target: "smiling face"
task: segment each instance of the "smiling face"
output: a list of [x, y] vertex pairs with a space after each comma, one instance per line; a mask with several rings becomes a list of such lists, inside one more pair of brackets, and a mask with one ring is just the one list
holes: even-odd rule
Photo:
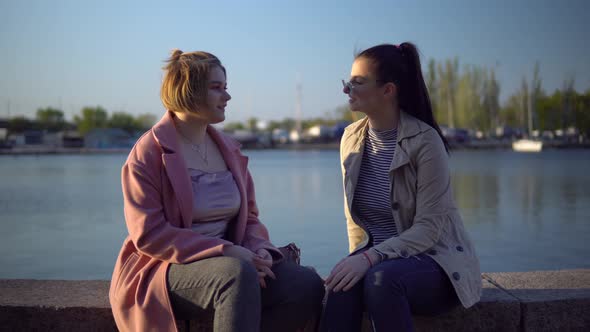
[[384, 84], [379, 81], [374, 70], [374, 64], [368, 59], [360, 57], [353, 62], [351, 73], [350, 84], [343, 88], [343, 92], [349, 96], [349, 106], [351, 110], [364, 113], [368, 115], [374, 114], [381, 111], [385, 105], [392, 102], [392, 89], [393, 83], [388, 83]]
[[227, 91], [227, 87], [226, 76], [223, 70], [218, 65], [211, 68], [209, 73], [208, 86], [206, 100], [206, 104], [200, 105], [197, 108], [191, 115], [208, 124], [213, 124], [221, 122], [225, 120], [225, 108], [231, 97]]

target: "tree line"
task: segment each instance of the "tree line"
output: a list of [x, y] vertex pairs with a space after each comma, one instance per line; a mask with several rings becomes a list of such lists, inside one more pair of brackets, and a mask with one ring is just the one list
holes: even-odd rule
[[[530, 80], [526, 76], [522, 77], [520, 87], [510, 95], [502, 105], [499, 100], [501, 88], [496, 78], [495, 67], [468, 65], [460, 66], [458, 57], [441, 61], [429, 60], [424, 75], [435, 115], [439, 124], [454, 128], [464, 128], [489, 133], [499, 126], [508, 126], [521, 129], [552, 130], [575, 127], [583, 133], [590, 134], [590, 89], [582, 93], [574, 89], [575, 78], [571, 76], [565, 79], [561, 88], [549, 93], [543, 89], [539, 63], [535, 63]], [[95, 128], [119, 128], [131, 133], [147, 130], [156, 122], [155, 115], [147, 114], [136, 116], [123, 112], [115, 112], [109, 115], [105, 109], [98, 107], [84, 107], [71, 124], [65, 121], [62, 110], [48, 107], [37, 110], [36, 117], [32, 120], [19, 115], [8, 120], [9, 132], [16, 133], [29, 129], [56, 131], [67, 129], [77, 129], [82, 135]], [[351, 122], [361, 117], [363, 114], [351, 113], [346, 105], [342, 105], [321, 117], [302, 119], [300, 126], [304, 130], [318, 124], [331, 126], [339, 122]], [[297, 129], [297, 121], [292, 117], [268, 122], [265, 129], [271, 131], [278, 128], [288, 130]], [[251, 118], [243, 122], [229, 122], [223, 127], [228, 130], [246, 129], [255, 131], [259, 129], [257, 118]]]
[[[590, 136], [590, 89], [583, 93], [577, 92], [574, 88], [575, 78], [571, 77], [565, 79], [561, 88], [549, 94], [543, 89], [539, 63], [535, 63], [530, 81], [526, 76], [522, 77], [520, 87], [510, 95], [502, 105], [499, 100], [501, 87], [496, 77], [495, 67], [468, 65], [460, 66], [458, 57], [441, 61], [429, 60], [424, 75], [435, 117], [440, 124], [452, 128], [463, 128], [490, 133], [500, 126], [507, 126], [521, 129], [526, 132], [530, 124], [531, 130], [553, 130], [574, 127]], [[302, 120], [300, 128], [305, 129], [315, 125], [333, 125], [341, 121], [352, 122], [363, 117], [363, 114], [349, 112], [348, 105], [342, 105], [335, 108], [331, 114], [327, 114], [323, 117]], [[270, 121], [267, 126], [268, 131], [277, 128], [289, 130], [296, 128], [296, 121], [292, 118], [287, 118], [281, 121]], [[230, 130], [241, 129], [256, 130], [257, 118], [250, 118], [245, 123], [237, 122], [228, 123], [225, 128]]]
[[57, 132], [65, 130], [77, 130], [82, 136], [96, 128], [117, 128], [122, 129], [131, 134], [147, 130], [156, 122], [156, 117], [151, 114], [143, 114], [136, 116], [121, 111], [113, 112], [110, 116], [104, 108], [99, 106], [95, 107], [84, 107], [79, 114], [74, 116], [73, 122], [66, 121], [62, 110], [50, 107], [37, 109], [35, 119], [30, 119], [23, 116], [18, 116], [8, 119], [8, 129], [9, 133], [21, 133], [27, 130], [41, 130], [49, 132]]
[[571, 76], [565, 79], [561, 88], [549, 94], [543, 89], [539, 62], [535, 63], [530, 81], [526, 76], [522, 77], [520, 87], [509, 96], [503, 106], [499, 103], [500, 85], [496, 79], [495, 68], [466, 65], [459, 71], [459, 59], [455, 58], [440, 62], [429, 60], [425, 77], [435, 115], [440, 124], [450, 127], [466, 128], [488, 132], [499, 126], [509, 126], [515, 128], [539, 130], [553, 130], [575, 127], [586, 134], [590, 133], [590, 89], [581, 94], [574, 89], [575, 78]]

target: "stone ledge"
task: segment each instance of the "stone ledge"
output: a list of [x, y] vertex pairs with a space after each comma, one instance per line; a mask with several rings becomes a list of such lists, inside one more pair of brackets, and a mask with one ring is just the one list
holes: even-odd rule
[[522, 331], [590, 331], [590, 270], [586, 269], [574, 270], [527, 272], [501, 273], [484, 273], [482, 277], [518, 300], [520, 304]]
[[[459, 308], [449, 313], [435, 317], [415, 317], [417, 331], [521, 331], [590, 330], [590, 270], [564, 270], [560, 271], [526, 272], [522, 273], [486, 273], [481, 276], [484, 289], [481, 301], [470, 309]], [[108, 298], [109, 281], [14, 280], [0, 280], [0, 331], [116, 331], [116, 327], [111, 313]], [[205, 331], [207, 327], [192, 322], [190, 331]], [[178, 322], [181, 331], [185, 330], [185, 322]], [[366, 321], [363, 331], [371, 331]]]
[[468, 309], [460, 307], [448, 313], [439, 316], [431, 317], [415, 317], [415, 322], [416, 330], [421, 331], [498, 331], [519, 331], [520, 323], [520, 306], [517, 299], [514, 298], [486, 280], [482, 280], [483, 286], [482, 298], [477, 304]]

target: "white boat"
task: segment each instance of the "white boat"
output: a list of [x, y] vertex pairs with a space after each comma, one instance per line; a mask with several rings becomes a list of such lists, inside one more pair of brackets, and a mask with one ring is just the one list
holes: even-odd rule
[[519, 152], [539, 152], [542, 150], [543, 142], [538, 140], [525, 139], [522, 139], [515, 141], [512, 143], [512, 147], [514, 151]]
[[[543, 146], [543, 142], [538, 139], [531, 139], [530, 136], [535, 134], [535, 131], [533, 129], [533, 114], [535, 113], [535, 109], [534, 105], [536, 100], [536, 96], [531, 93], [528, 94], [527, 111], [527, 126], [529, 138], [525, 138], [517, 140], [512, 143], [512, 147], [514, 151], [519, 152], [540, 152]], [[535, 78], [537, 74], [538, 67], [536, 67], [535, 72]], [[536, 78], [533, 80], [537, 80]]]

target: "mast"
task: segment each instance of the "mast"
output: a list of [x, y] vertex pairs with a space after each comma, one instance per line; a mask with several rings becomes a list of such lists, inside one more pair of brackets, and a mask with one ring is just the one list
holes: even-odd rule
[[300, 73], [297, 73], [296, 78], [296, 100], [295, 109], [296, 115], [295, 113], [296, 123], [296, 130], [299, 138], [301, 138], [302, 132], [301, 121], [302, 123], [302, 88], [301, 77]]

